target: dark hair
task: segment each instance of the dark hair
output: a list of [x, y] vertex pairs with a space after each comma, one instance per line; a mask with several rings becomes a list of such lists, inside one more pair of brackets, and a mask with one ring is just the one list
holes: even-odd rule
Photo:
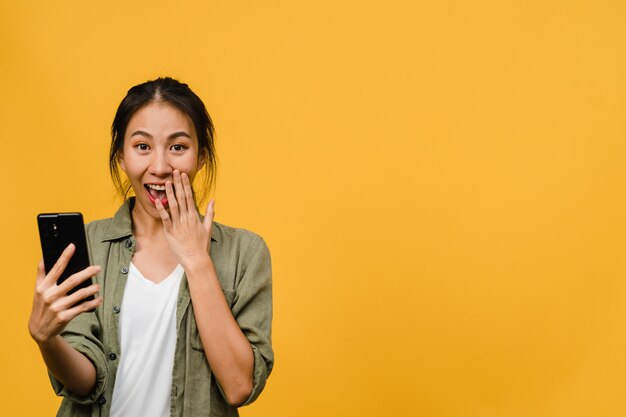
[[216, 171], [216, 161], [214, 139], [214, 126], [203, 102], [187, 85], [169, 77], [165, 77], [146, 82], [135, 86], [128, 90], [127, 94], [118, 107], [111, 129], [112, 139], [109, 156], [109, 168], [112, 179], [117, 190], [124, 199], [128, 196], [131, 186], [127, 180], [123, 181], [120, 176], [118, 163], [124, 144], [124, 138], [128, 124], [133, 115], [144, 106], [156, 102], [164, 102], [172, 105], [189, 117], [194, 125], [198, 140], [198, 157], [205, 160], [203, 191], [200, 200], [202, 204], [215, 181]]

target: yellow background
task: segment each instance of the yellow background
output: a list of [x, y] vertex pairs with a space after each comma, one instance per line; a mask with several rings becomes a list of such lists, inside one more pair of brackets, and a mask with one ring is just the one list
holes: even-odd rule
[[49, 385], [42, 360], [26, 329], [39, 250], [35, 215], [47, 211], [83, 211], [87, 221], [112, 215], [118, 205], [107, 171], [108, 134], [115, 109], [130, 86], [165, 74], [186, 81], [204, 100], [217, 126], [219, 170], [216, 192], [217, 221], [254, 230], [265, 237], [273, 254], [275, 293], [274, 345], [277, 365], [259, 402], [241, 410], [243, 416], [292, 416], [577, 417], [626, 415], [626, 168], [626, 3], [619, 1], [355, 1], [193, 1], [23, 2], [3, 0], [0, 4], [0, 120], [3, 176], [0, 326], [0, 401], [3, 415], [54, 415], [58, 402]]

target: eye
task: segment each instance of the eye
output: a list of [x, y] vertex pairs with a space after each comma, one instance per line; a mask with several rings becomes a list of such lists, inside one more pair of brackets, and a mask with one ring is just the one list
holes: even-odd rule
[[172, 145], [171, 149], [176, 152], [180, 152], [186, 149], [186, 147], [184, 145], [180, 144], [175, 144], [173, 145]]
[[136, 148], [142, 151], [146, 151], [149, 150], [149, 146], [145, 143], [140, 143], [134, 146], [136, 147]]

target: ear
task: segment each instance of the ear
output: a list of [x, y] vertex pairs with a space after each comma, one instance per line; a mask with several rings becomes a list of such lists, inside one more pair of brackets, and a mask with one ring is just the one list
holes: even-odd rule
[[118, 156], [118, 162], [120, 167], [125, 174], [126, 172], [126, 171], [124, 159], [123, 153], [120, 153]]
[[203, 168], [206, 163], [207, 159], [207, 155], [206, 151], [203, 151], [199, 156], [198, 160], [198, 164], [197, 171], [199, 171]]

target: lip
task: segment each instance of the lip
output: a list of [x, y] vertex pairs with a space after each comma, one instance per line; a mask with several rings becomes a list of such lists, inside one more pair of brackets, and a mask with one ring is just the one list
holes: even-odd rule
[[[165, 186], [164, 182], [163, 184], [155, 183], [146, 183], [145, 185], [144, 183], [144, 188], [145, 192], [152, 204], [156, 206], [156, 199], [150, 194], [149, 190], [148, 185], [154, 185]], [[160, 201], [163, 206], [167, 206], [168, 202], [168, 200], [166, 196], [164, 196], [164, 197], [160, 199]]]

